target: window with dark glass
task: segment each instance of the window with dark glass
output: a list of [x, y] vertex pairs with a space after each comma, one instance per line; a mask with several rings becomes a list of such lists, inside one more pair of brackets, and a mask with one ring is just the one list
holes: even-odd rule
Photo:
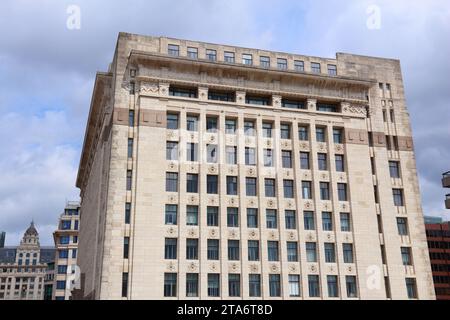
[[210, 100], [219, 101], [230, 102], [234, 102], [235, 100], [235, 93], [233, 92], [218, 91], [214, 91], [210, 90], [209, 92], [208, 90], [208, 99]]
[[228, 260], [232, 261], [236, 261], [240, 259], [239, 240], [228, 240]]
[[255, 148], [245, 147], [245, 164], [249, 166], [255, 166], [256, 164], [256, 150]]
[[348, 201], [347, 190], [347, 184], [343, 183], [339, 183], [337, 184], [338, 194], [338, 200], [341, 201]]
[[292, 152], [287, 150], [283, 150], [282, 153], [282, 167], [285, 168], [292, 168]]
[[128, 259], [129, 257], [129, 242], [130, 238], [128, 237], [124, 237], [123, 248], [123, 257], [124, 259]]
[[393, 189], [393, 193], [394, 205], [397, 206], [404, 206], [403, 195], [403, 190], [401, 189]]
[[131, 110], [129, 112], [129, 125], [130, 127], [134, 127], [135, 118], [134, 117], [134, 112], [135, 111]]
[[165, 241], [165, 259], [177, 259], [177, 239], [175, 238], [166, 238]]
[[266, 56], [260, 56], [260, 66], [264, 68], [270, 68], [270, 57]]
[[280, 135], [281, 139], [291, 139], [291, 128], [289, 124], [281, 124], [280, 127]]
[[198, 174], [187, 174], [186, 179], [186, 191], [189, 193], [198, 193]]
[[226, 146], [226, 163], [231, 165], [235, 165], [237, 162], [237, 147], [233, 146]]
[[343, 130], [341, 129], [335, 129], [337, 128], [333, 129], [333, 140], [335, 144], [342, 144], [343, 142]]
[[267, 178], [263, 181], [265, 181], [265, 196], [268, 197], [275, 197], [275, 179], [267, 179]]
[[131, 190], [132, 186], [132, 172], [131, 170], [127, 170], [126, 181], [126, 190], [129, 191]]
[[208, 296], [211, 297], [219, 297], [220, 295], [220, 275], [218, 274], [208, 274]]
[[332, 231], [333, 229], [333, 224], [332, 213], [330, 212], [322, 212], [322, 229], [325, 231]]
[[337, 66], [335, 65], [329, 65], [327, 66], [328, 68], [328, 75], [333, 76], [337, 76]]
[[197, 59], [198, 57], [198, 48], [192, 47], [188, 47], [187, 50], [187, 54], [189, 58], [193, 59]]
[[247, 136], [255, 136], [255, 122], [253, 121], [244, 121], [244, 134]]
[[291, 230], [296, 229], [296, 211], [292, 210], [285, 210], [285, 228]]
[[239, 219], [238, 208], [233, 207], [229, 207], [228, 209], [227, 207], [227, 226], [230, 227], [239, 227]]
[[273, 167], [273, 150], [271, 149], [265, 149], [263, 150], [264, 162], [264, 166], [267, 167]]
[[179, 56], [179, 47], [178, 45], [170, 44], [168, 46], [168, 54], [174, 56]]
[[401, 247], [401, 253], [403, 265], [408, 266], [412, 265], [411, 252], [411, 248], [407, 247]]
[[259, 105], [265, 106], [269, 106], [271, 101], [270, 97], [256, 96], [246, 95], [246, 104]]
[[319, 276], [317, 275], [308, 275], [308, 285], [309, 297], [320, 297], [320, 291], [319, 280]]
[[186, 239], [186, 259], [189, 260], [197, 260], [198, 258], [198, 239]]
[[300, 101], [288, 99], [282, 99], [281, 105], [283, 106], [281, 107], [296, 109], [306, 109], [306, 105], [305, 105], [304, 101]]
[[315, 221], [314, 212], [312, 211], [304, 211], [304, 229], [307, 230], [315, 230]]
[[169, 204], [165, 205], [165, 224], [168, 225], [177, 225], [177, 218], [178, 206], [176, 205], [167, 205]]
[[284, 194], [284, 198], [294, 198], [294, 181], [292, 180], [283, 180], [283, 186]]
[[225, 122], [225, 128], [226, 134], [230, 134], [234, 135], [236, 132], [236, 120], [234, 119], [226, 119]]
[[208, 239], [207, 242], [207, 259], [210, 260], [219, 260], [219, 240], [217, 239]]
[[261, 278], [259, 274], [249, 274], [249, 296], [252, 297], [260, 297], [261, 295]]
[[187, 131], [193, 132], [197, 132], [198, 130], [198, 116], [188, 115], [187, 118]]
[[177, 295], [177, 274], [175, 273], [165, 273], [164, 276], [164, 296], [167, 297], [176, 297]]
[[241, 295], [240, 290], [240, 274], [228, 274], [228, 284], [229, 296], [232, 297], [238, 297]]
[[417, 290], [416, 279], [414, 278], [406, 278], [405, 280], [406, 284], [407, 294], [409, 299], [417, 299]]
[[224, 61], [228, 63], [235, 63], [235, 53], [233, 52], [225, 51], [224, 54]]
[[310, 159], [309, 152], [300, 152], [300, 168], [304, 170], [309, 170], [310, 168], [310, 164], [309, 157]]
[[169, 94], [170, 96], [188, 98], [197, 98], [198, 89], [196, 88], [183, 88], [179, 87], [171, 86], [169, 88]]
[[275, 229], [278, 227], [277, 224], [277, 211], [274, 209], [266, 209], [266, 227], [269, 229]]
[[328, 297], [334, 298], [339, 296], [338, 289], [338, 281], [337, 276], [333, 275], [327, 275], [327, 281]]
[[326, 138], [325, 128], [323, 127], [317, 127], [316, 130], [316, 141], [319, 142], [326, 142]]
[[253, 64], [252, 55], [250, 54], [242, 54], [242, 63], [246, 65], [251, 65]]
[[279, 261], [279, 245], [278, 241], [269, 241], [267, 242], [268, 254], [268, 261]]
[[196, 273], [187, 273], [186, 276], [186, 296], [189, 297], [198, 297], [198, 274]]
[[197, 226], [198, 224], [198, 206], [187, 206], [186, 209], [186, 224], [189, 226]]
[[187, 147], [186, 151], [187, 161], [195, 162], [198, 161], [198, 144], [196, 143], [187, 143]]
[[335, 155], [335, 161], [336, 171], [339, 172], [343, 172], [345, 171], [344, 160], [344, 156], [342, 155]]
[[344, 232], [349, 232], [351, 231], [351, 227], [350, 214], [348, 213], [340, 213], [340, 219], [341, 231]]
[[327, 169], [327, 154], [323, 153], [318, 153], [318, 169], [324, 171], [328, 170]]
[[[128, 293], [128, 274], [129, 273], [125, 272], [123, 273], [122, 274], [122, 288], [121, 293], [122, 297], [127, 297]], [[62, 282], [64, 285], [58, 285], [58, 282], [60, 283], [62, 281], [59, 281], [57, 282], [57, 289], [65, 289], [65, 283], [66, 282]]]
[[264, 122], [263, 121], [262, 127], [263, 133], [263, 137], [266, 138], [272, 138], [272, 123]]
[[281, 294], [281, 288], [280, 275], [278, 274], [270, 274], [269, 277], [269, 296], [272, 297], [279, 297]]
[[178, 173], [168, 172], [166, 174], [166, 191], [169, 192], [178, 192]]
[[258, 226], [258, 209], [254, 208], [247, 208], [247, 227], [250, 228], [257, 228]]
[[287, 59], [282, 58], [278, 58], [277, 61], [277, 68], [281, 70], [286, 70], [287, 68]]
[[128, 158], [132, 158], [133, 154], [133, 138], [129, 138], [128, 140], [128, 144], [127, 153]]
[[248, 240], [248, 260], [251, 261], [259, 261], [259, 241], [257, 240]]
[[296, 60], [294, 60], [294, 67], [295, 71], [299, 71], [302, 72], [304, 71], [304, 61]]
[[298, 131], [299, 140], [302, 141], [308, 141], [309, 139], [308, 131], [308, 127], [306, 126], [299, 126]]
[[289, 262], [297, 262], [298, 260], [298, 246], [297, 242], [289, 241], [286, 242], [287, 246], [287, 258]]
[[216, 50], [208, 49], [206, 49], [206, 59], [210, 60], [211, 61], [216, 61], [217, 57], [217, 55]]
[[329, 183], [327, 182], [320, 182], [320, 199], [323, 200], [330, 200]]
[[335, 244], [333, 243], [325, 243], [324, 246], [325, 258], [325, 262], [330, 263], [334, 263], [336, 262], [335, 249]]
[[321, 73], [321, 67], [320, 63], [317, 63], [311, 62], [311, 72], [316, 73]]
[[166, 160], [178, 160], [178, 142], [175, 142], [170, 141], [166, 142]]
[[218, 211], [218, 207], [207, 206], [207, 226], [218, 226], [219, 224], [219, 218]]
[[317, 103], [316, 108], [317, 111], [326, 112], [332, 112], [334, 113], [339, 112], [339, 108], [338, 105], [326, 103]]
[[351, 243], [344, 243], [343, 246], [343, 253], [344, 263], [354, 263], [353, 246]]
[[357, 296], [357, 289], [356, 280], [356, 276], [346, 276], [346, 285], [347, 297], [350, 298], [356, 298]]
[[397, 218], [397, 223], [398, 231], [399, 235], [405, 236], [409, 234], [408, 232], [407, 219], [408, 218]]
[[238, 178], [235, 176], [227, 176], [226, 179], [227, 195], [237, 195], [238, 193]]
[[218, 176], [216, 175], [207, 175], [207, 193], [210, 194], [218, 194]]
[[391, 178], [400, 178], [400, 165], [398, 161], [389, 161], [389, 166], [390, 174]]
[[290, 274], [289, 276], [288, 274], [289, 292], [289, 296], [292, 297], [299, 297], [300, 295], [300, 275], [296, 275]]
[[302, 198], [305, 199], [312, 199], [311, 185], [311, 181], [302, 181]]
[[207, 132], [214, 133], [216, 133], [218, 129], [218, 118], [216, 117], [207, 117], [206, 120], [206, 128]]
[[246, 196], [257, 196], [257, 179], [255, 178], [251, 178], [247, 177], [246, 180]]

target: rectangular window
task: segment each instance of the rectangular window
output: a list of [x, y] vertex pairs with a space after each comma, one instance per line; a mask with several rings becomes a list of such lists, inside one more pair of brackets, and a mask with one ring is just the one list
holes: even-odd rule
[[[122, 274], [122, 291], [121, 293], [122, 297], [127, 297], [128, 289], [128, 274], [129, 273], [125, 272], [123, 273]], [[61, 281], [57, 281], [57, 285], [57, 289], [65, 289], [65, 281]], [[63, 285], [58, 285], [59, 282], [62, 282]]]
[[302, 195], [303, 199], [312, 199], [311, 185], [311, 181], [302, 181]]
[[291, 230], [296, 229], [296, 211], [292, 210], [285, 210], [285, 225], [286, 229]]
[[341, 129], [335, 129], [337, 128], [333, 129], [333, 140], [335, 144], [342, 144], [343, 142], [343, 130]]
[[278, 227], [277, 224], [277, 211], [274, 209], [266, 209], [266, 227], [269, 229], [275, 229]]
[[248, 178], [247, 176], [246, 181], [246, 196], [257, 196], [257, 179], [255, 178]]
[[340, 219], [341, 231], [344, 232], [349, 232], [351, 231], [351, 227], [350, 214], [348, 213], [340, 213]]
[[282, 104], [281, 102], [282, 107], [286, 108], [295, 109], [306, 109], [306, 105], [305, 105], [304, 101], [293, 100], [287, 99], [282, 99]]
[[244, 134], [247, 136], [255, 136], [255, 122], [253, 121], [244, 121]]
[[331, 112], [335, 113], [339, 112], [339, 108], [338, 105], [334, 104], [321, 103], [317, 103], [316, 108], [317, 111], [324, 112]]
[[329, 183], [327, 182], [320, 182], [320, 199], [323, 200], [330, 200]]
[[254, 208], [247, 208], [247, 227], [250, 228], [258, 228], [258, 209]]
[[192, 59], [197, 59], [198, 57], [198, 48], [192, 47], [188, 47], [187, 50], [187, 56]]
[[404, 206], [403, 195], [403, 190], [401, 189], [393, 189], [393, 193], [394, 205], [397, 206]]
[[168, 113], [167, 116], [167, 129], [173, 130], [177, 130], [179, 128], [178, 119], [178, 114], [170, 113]]
[[316, 141], [319, 142], [326, 142], [326, 137], [325, 128], [321, 127], [317, 127], [316, 130]]
[[279, 247], [278, 241], [269, 241], [267, 242], [268, 250], [268, 260], [271, 261], [279, 261]]
[[67, 265], [59, 265], [58, 268], [58, 274], [67, 274]]
[[327, 275], [327, 281], [328, 295], [330, 298], [334, 298], [339, 296], [338, 289], [338, 281], [337, 276], [333, 275]]
[[289, 296], [292, 297], [299, 297], [300, 295], [300, 276], [298, 275], [290, 275], [288, 276], [289, 288]]
[[177, 259], [177, 239], [175, 238], [166, 238], [165, 241], [165, 259]]
[[325, 262], [328, 263], [335, 263], [336, 261], [335, 248], [335, 244], [333, 243], [325, 243], [324, 246], [325, 258]]
[[209, 144], [206, 147], [207, 159], [207, 163], [217, 163], [218, 159], [218, 147], [217, 145]]
[[177, 274], [175, 273], [165, 273], [164, 276], [164, 296], [167, 297], [176, 297], [177, 295]]
[[333, 76], [337, 76], [337, 66], [335, 65], [329, 65], [327, 66], [328, 68], [328, 75]]
[[219, 260], [219, 240], [215, 239], [208, 239], [207, 242], [207, 259], [210, 260]]
[[246, 65], [251, 65], [253, 64], [252, 55], [250, 54], [242, 54], [242, 63]]
[[245, 147], [245, 164], [249, 166], [255, 166], [256, 164], [256, 150], [255, 148]]
[[169, 88], [169, 94], [170, 96], [188, 98], [197, 98], [198, 89], [196, 88], [182, 88], [171, 86]]
[[391, 178], [400, 178], [400, 165], [398, 161], [389, 161], [389, 166], [390, 174]]
[[282, 167], [285, 168], [292, 168], [292, 152], [290, 151], [283, 150], [282, 153]]
[[259, 241], [255, 240], [248, 240], [248, 260], [251, 261], [259, 261]]
[[216, 50], [208, 49], [206, 49], [206, 59], [207, 59], [211, 61], [216, 61], [217, 59], [217, 55]]
[[131, 110], [129, 112], [129, 125], [130, 127], [134, 127], [135, 118], [134, 116], [134, 112], [135, 111]]
[[408, 229], [407, 222], [407, 218], [397, 218], [397, 223], [398, 231], [399, 235], [405, 236], [409, 234]]
[[330, 212], [322, 212], [322, 229], [325, 231], [332, 231], [333, 229], [333, 224], [332, 213]]
[[317, 256], [316, 243], [314, 242], [306, 242], [305, 244], [306, 250], [306, 254], [307, 262], [317, 262]]
[[165, 205], [165, 224], [168, 225], [177, 225], [177, 216], [178, 206], [176, 205], [167, 205], [169, 204]]
[[230, 227], [239, 227], [239, 219], [238, 208], [230, 207], [228, 208], [227, 209], [227, 226]]
[[227, 195], [237, 195], [238, 193], [238, 185], [237, 180], [239, 179], [235, 176], [227, 176], [226, 179]]
[[178, 142], [172, 142], [168, 141], [167, 143], [166, 141], [166, 160], [178, 160]]
[[283, 180], [283, 186], [284, 194], [284, 198], [290, 198], [290, 199], [294, 198], [294, 181], [292, 180]]
[[401, 253], [403, 265], [408, 266], [412, 265], [411, 250], [411, 248], [407, 247], [401, 247]]
[[129, 191], [132, 189], [132, 172], [131, 170], [127, 170], [126, 181], [126, 190]]
[[238, 164], [237, 163], [237, 147], [233, 146], [227, 146], [226, 149], [226, 160], [227, 164], [232, 165]]
[[218, 176], [216, 175], [207, 175], [207, 193], [210, 194], [218, 194]]
[[198, 193], [198, 174], [187, 174], [186, 179], [186, 191], [189, 193]]
[[344, 156], [342, 155], [335, 155], [335, 161], [336, 171], [339, 172], [345, 172], [344, 160]]
[[186, 239], [186, 259], [189, 260], [197, 260], [198, 258], [198, 239]]
[[356, 276], [346, 276], [346, 285], [347, 297], [350, 298], [356, 298], [357, 296], [357, 289], [356, 280]]
[[304, 61], [296, 60], [294, 60], [294, 65], [295, 71], [302, 72], [304, 71]]
[[218, 274], [208, 274], [208, 296], [211, 297], [219, 297], [220, 295], [220, 275]]
[[277, 68], [280, 70], [287, 70], [287, 59], [282, 58], [278, 58], [277, 61]]
[[236, 120], [232, 119], [226, 119], [225, 122], [225, 126], [226, 134], [230, 134], [234, 135], [236, 132]]
[[291, 126], [288, 124], [281, 124], [280, 127], [280, 135], [281, 139], [291, 139]]
[[263, 137], [268, 138], [272, 138], [272, 131], [273, 127], [272, 123], [264, 122], [263, 121], [262, 127], [263, 133]]
[[263, 149], [264, 162], [264, 166], [267, 167], [273, 167], [273, 150], [271, 149]]
[[310, 168], [310, 163], [309, 158], [310, 160], [310, 156], [309, 152], [300, 152], [300, 168], [304, 170], [309, 170]]
[[187, 147], [186, 151], [187, 161], [194, 162], [198, 161], [198, 144], [196, 143], [187, 143]]
[[412, 278], [406, 278], [405, 280], [406, 284], [407, 294], [409, 299], [417, 299], [417, 290], [416, 279]]
[[308, 285], [309, 297], [320, 297], [319, 277], [318, 275], [308, 275]]
[[297, 242], [288, 241], [286, 244], [287, 244], [287, 258], [289, 262], [297, 262], [298, 260], [298, 246]]
[[324, 171], [328, 170], [327, 165], [327, 154], [323, 153], [318, 153], [318, 169]]
[[198, 116], [189, 115], [188, 117], [187, 115], [186, 125], [187, 123], [187, 131], [193, 132], [197, 132], [198, 130]]
[[225, 51], [224, 54], [224, 61], [228, 63], [235, 63], [235, 53], [233, 52]]
[[351, 243], [344, 243], [343, 246], [343, 253], [344, 263], [354, 263], [353, 246]]
[[321, 73], [321, 67], [320, 63], [317, 63], [311, 62], [311, 72], [314, 73]]
[[281, 293], [281, 289], [280, 276], [279, 274], [269, 274], [269, 296], [272, 297], [280, 297]]
[[128, 259], [129, 257], [129, 242], [130, 238], [128, 237], [124, 237], [123, 250], [123, 257], [124, 259]]
[[341, 201], [348, 201], [347, 190], [347, 184], [345, 183], [339, 183], [337, 184], [338, 194], [338, 200]]
[[207, 132], [212, 133], [216, 133], [218, 129], [218, 118], [214, 117], [207, 117], [206, 120], [206, 128]]
[[131, 83], [130, 81], [129, 93], [130, 95], [134, 95], [135, 93], [136, 86], [134, 81], [132, 81]]
[[275, 197], [276, 192], [275, 187], [275, 179], [265, 179], [265, 196], [268, 197]]
[[308, 131], [309, 131], [307, 126], [299, 126], [298, 131], [299, 140], [302, 141], [307, 141], [309, 140], [309, 136]]
[[264, 68], [270, 68], [270, 57], [264, 56], [260, 56], [260, 66]]
[[240, 274], [228, 274], [228, 284], [229, 296], [232, 297], [240, 297]]
[[235, 94], [234, 92], [216, 91], [210, 91], [212, 90], [208, 91], [208, 99], [210, 100], [219, 101], [230, 102], [234, 102], [235, 100]]
[[207, 209], [207, 226], [210, 226], [217, 227], [219, 224], [218, 207], [214, 207], [208, 206]]
[[174, 56], [179, 56], [179, 47], [178, 45], [170, 44], [168, 46], [168, 54]]
[[252, 297], [260, 297], [261, 295], [261, 278], [259, 274], [249, 274], [249, 296]]
[[189, 297], [198, 297], [198, 274], [196, 273], [187, 273], [186, 276], [186, 296]]
[[240, 258], [239, 240], [228, 240], [228, 260], [233, 261], [238, 261]]
[[128, 145], [127, 152], [128, 158], [132, 158], [133, 154], [133, 140], [134, 139], [130, 138], [128, 140]]
[[186, 209], [186, 224], [189, 226], [198, 226], [198, 206], [187, 206]]

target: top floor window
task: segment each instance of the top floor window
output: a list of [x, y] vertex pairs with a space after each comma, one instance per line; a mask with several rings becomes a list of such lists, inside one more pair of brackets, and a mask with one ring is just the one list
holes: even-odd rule
[[170, 86], [169, 89], [169, 95], [171, 96], [180, 97], [197, 98], [197, 89], [191, 88], [182, 88]]
[[312, 62], [311, 65], [311, 72], [316, 73], [321, 73], [321, 68], [320, 63], [318, 63]]
[[246, 104], [261, 105], [266, 106], [270, 105], [270, 99], [269, 97], [253, 96], [248, 96], [247, 94], [246, 99]]
[[260, 59], [260, 66], [264, 68], [270, 68], [270, 57], [265, 56], [261, 56]]
[[216, 61], [217, 59], [217, 55], [216, 50], [211, 49], [207, 49], [206, 52], [206, 58], [211, 61]]
[[329, 65], [327, 66], [328, 68], [328, 75], [333, 76], [337, 76], [337, 66], [335, 65]]
[[178, 45], [170, 44], [168, 46], [168, 54], [174, 56], [179, 56], [179, 47]]
[[282, 70], [286, 70], [287, 68], [287, 59], [282, 58], [278, 58], [277, 61], [277, 65], [278, 69]]
[[196, 59], [198, 58], [198, 49], [194, 47], [188, 47], [187, 50], [187, 54], [189, 58]]
[[234, 52], [225, 51], [224, 54], [224, 61], [228, 63], [234, 63], [235, 61], [235, 56]]
[[282, 107], [288, 108], [299, 109], [306, 109], [306, 106], [304, 102], [303, 101], [299, 101], [293, 100], [282, 99]]
[[167, 115], [167, 129], [176, 130], [179, 128], [178, 119], [178, 114], [170, 113], [169, 113]]
[[252, 59], [252, 55], [250, 54], [242, 54], [242, 63], [246, 65], [252, 65], [253, 61]]
[[221, 101], [230, 102], [234, 102], [235, 100], [235, 96], [234, 92], [225, 92], [209, 91], [208, 94], [208, 99], [210, 100]]
[[321, 103], [317, 103], [317, 107], [316, 105], [317, 111], [328, 112], [338, 112], [339, 109], [337, 105], [333, 104]]
[[333, 139], [335, 144], [342, 144], [343, 142], [343, 130], [338, 128], [334, 128], [336, 129], [333, 129]]
[[295, 71], [298, 71], [303, 72], [304, 70], [304, 61], [296, 60], [294, 62], [294, 67]]

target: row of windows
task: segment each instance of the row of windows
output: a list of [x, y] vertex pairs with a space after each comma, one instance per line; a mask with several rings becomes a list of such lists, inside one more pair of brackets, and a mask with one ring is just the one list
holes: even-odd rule
[[[166, 128], [172, 130], [176, 130], [180, 129], [180, 115], [177, 113], [167, 113], [167, 123]], [[195, 115], [188, 115], [186, 118], [186, 130], [192, 132], [199, 132], [199, 116]], [[218, 132], [219, 124], [219, 118], [215, 116], [206, 116], [206, 131], [212, 133]], [[255, 120], [244, 120], [244, 135], [249, 136], [256, 136], [257, 131]], [[280, 138], [288, 140], [292, 139], [292, 131], [294, 128], [288, 123], [280, 123]], [[274, 131], [275, 131], [273, 122], [263, 121], [262, 124], [262, 136], [266, 138], [270, 138], [274, 137]], [[225, 133], [233, 135], [237, 133], [238, 128], [236, 119], [226, 118], [225, 123]], [[324, 126], [317, 126], [315, 132], [315, 138], [317, 142], [327, 142], [327, 128]], [[343, 128], [333, 127], [333, 142], [337, 144], [342, 144], [344, 141], [344, 132]], [[302, 141], [308, 141], [310, 136], [308, 125], [298, 125], [298, 138]]]
[[[188, 205], [186, 208], [186, 224], [190, 226], [197, 226], [199, 223], [199, 206]], [[177, 225], [178, 219], [178, 205], [171, 205], [167, 204], [165, 210], [165, 225]], [[206, 218], [207, 226], [214, 227], [219, 227], [219, 207], [208, 206], [206, 212]], [[254, 208], [246, 208], [247, 228], [258, 228], [260, 218], [258, 214], [258, 209]], [[285, 226], [286, 229], [291, 230], [297, 229], [297, 215], [295, 210], [284, 210]], [[229, 207], [227, 210], [227, 227], [239, 227], [239, 208]], [[274, 229], [278, 228], [278, 213], [276, 209], [266, 209], [266, 228], [270, 229]], [[303, 216], [304, 230], [316, 230], [316, 219], [314, 211], [304, 211]], [[322, 231], [333, 231], [334, 227], [333, 214], [330, 212], [322, 212], [321, 216], [322, 220]], [[351, 228], [350, 213], [340, 213], [340, 226], [342, 232], [350, 232]]]
[[[173, 161], [178, 161], [180, 152], [178, 142], [168, 141], [166, 144], [166, 160]], [[206, 147], [206, 163], [218, 163], [219, 155], [219, 146], [214, 144], [208, 144]], [[186, 143], [186, 161], [195, 162], [199, 161], [198, 152], [199, 147], [197, 143]], [[244, 152], [245, 165], [250, 166], [257, 166], [257, 148], [245, 147]], [[228, 165], [236, 165], [238, 161], [237, 148], [236, 146], [225, 146], [225, 160]], [[293, 168], [293, 161], [294, 159], [292, 150], [281, 150], [281, 164], [283, 168]], [[274, 167], [275, 163], [274, 149], [263, 149], [263, 165], [266, 167]], [[318, 170], [323, 171], [329, 170], [329, 156], [325, 153], [317, 153], [317, 166]], [[310, 152], [300, 152], [299, 162], [300, 164], [300, 168], [304, 170], [311, 170]], [[344, 172], [345, 168], [344, 155], [336, 154], [335, 157], [335, 170], [338, 172]], [[396, 172], [391, 169], [391, 175]], [[397, 166], [397, 174], [399, 175], [398, 168]]]
[[[191, 193], [199, 193], [199, 175], [187, 173], [186, 176], [186, 192]], [[166, 192], [178, 192], [178, 173], [174, 172], [166, 172]], [[219, 175], [207, 175], [206, 180], [207, 194], [218, 194], [219, 188]], [[238, 195], [238, 176], [226, 176], [226, 195]], [[264, 193], [265, 197], [276, 197], [277, 192], [276, 179], [266, 178], [264, 180]], [[294, 180], [283, 179], [283, 194], [285, 198], [295, 198], [295, 193]], [[319, 182], [319, 194], [320, 200], [331, 200], [330, 182]], [[246, 196], [257, 196], [257, 178], [246, 177]], [[313, 199], [312, 181], [301, 181], [301, 194], [303, 199]], [[339, 201], [348, 201], [347, 183], [337, 183], [337, 192]]]
[[[246, 53], [242, 53], [241, 60], [242, 64], [251, 66], [254, 65], [254, 59], [252, 54]], [[286, 58], [276, 58], [276, 68], [279, 70], [288, 70], [288, 62]], [[180, 53], [180, 49], [179, 45], [172, 44], [168, 44], [168, 55], [179, 57]], [[259, 56], [259, 66], [263, 68], [271, 68], [271, 60], [269, 56]], [[235, 53], [230, 51], [224, 51], [224, 62], [229, 63], [236, 63]], [[213, 49], [206, 49], [206, 59], [210, 61], [217, 61], [217, 51]], [[194, 47], [187, 47], [187, 56], [192, 59], [198, 59], [198, 48]], [[305, 65], [303, 60], [294, 60], [294, 70], [300, 72], [305, 72]], [[317, 62], [311, 62], [310, 66], [312, 74], [313, 73], [321, 74], [321, 64]], [[331, 76], [337, 76], [337, 66], [333, 64], [328, 64], [327, 67], [328, 74]]]
[[[174, 238], [165, 238], [165, 245], [164, 258], [171, 260], [177, 259], [178, 245], [178, 239]], [[199, 260], [199, 239], [188, 239], [186, 241], [186, 260]], [[218, 239], [207, 239], [207, 260], [219, 260], [220, 254], [220, 243]], [[247, 244], [248, 254], [247, 261], [260, 261], [260, 241], [256, 240], [248, 240]], [[237, 261], [241, 259], [240, 254], [240, 240], [228, 240], [227, 255], [229, 261]], [[298, 242], [294, 241], [286, 241], [287, 259], [290, 262], [299, 262], [299, 249]], [[267, 259], [272, 262], [280, 260], [279, 241], [267, 241]], [[317, 242], [305, 242], [305, 248], [306, 260], [313, 263], [318, 261]], [[324, 255], [326, 263], [336, 263], [336, 243], [324, 243]], [[342, 244], [343, 259], [344, 263], [354, 263], [353, 244], [349, 243]], [[126, 254], [128, 257], [128, 252], [124, 251]]]
[[428, 246], [429, 248], [438, 249], [450, 249], [450, 242], [438, 241], [428, 241]]
[[448, 242], [450, 242], [450, 235], [450, 231], [444, 230], [426, 230], [426, 233], [427, 237], [438, 238], [449, 238], [447, 241]]

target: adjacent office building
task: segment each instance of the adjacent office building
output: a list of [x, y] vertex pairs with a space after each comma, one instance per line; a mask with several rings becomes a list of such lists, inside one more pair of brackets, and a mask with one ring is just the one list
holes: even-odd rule
[[[450, 188], [450, 171], [445, 173], [444, 172], [442, 179], [442, 184], [444, 188]], [[446, 209], [450, 209], [450, 194], [447, 194], [446, 197], [445, 201], [445, 205]]]
[[80, 207], [79, 202], [67, 202], [64, 212], [60, 217], [58, 223], [58, 229], [54, 232], [53, 236], [55, 244], [56, 252], [54, 270], [54, 277], [53, 300], [72, 300], [72, 290], [76, 275], [77, 258], [78, 248], [79, 212]]
[[5, 232], [0, 232], [0, 248], [4, 248], [5, 244], [6, 234]]
[[81, 194], [79, 249], [78, 263], [81, 269], [81, 298], [92, 299], [435, 299], [417, 176], [412, 136], [399, 61], [341, 53], [332, 59], [159, 37], [142, 36], [120, 33], [109, 72], [97, 73], [77, 179]]
[[429, 221], [432, 223], [426, 223], [426, 231], [432, 270], [436, 296], [436, 300], [450, 300], [450, 222]]
[[8, 247], [0, 249], [0, 300], [40, 300], [44, 299], [44, 286], [47, 278], [48, 264], [54, 262], [55, 248], [41, 247], [39, 241], [39, 235], [35, 227], [33, 221], [27, 230], [26, 230], [19, 246], [17, 247]]

